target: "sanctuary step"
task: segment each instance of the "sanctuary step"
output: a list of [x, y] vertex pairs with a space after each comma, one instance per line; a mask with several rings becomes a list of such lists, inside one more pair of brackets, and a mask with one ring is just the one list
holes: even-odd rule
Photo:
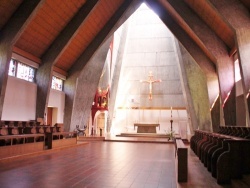
[[115, 136], [120, 137], [146, 137], [161, 138], [169, 138], [169, 135], [164, 134], [150, 133], [122, 133], [118, 135]]
[[105, 137], [99, 136], [79, 136], [77, 140], [80, 141], [104, 141], [105, 139]]

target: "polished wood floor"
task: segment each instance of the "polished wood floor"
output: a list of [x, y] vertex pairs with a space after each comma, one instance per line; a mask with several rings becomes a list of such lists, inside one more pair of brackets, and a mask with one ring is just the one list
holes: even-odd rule
[[232, 185], [218, 185], [215, 180], [189, 147], [188, 152], [188, 182], [184, 183], [176, 183], [175, 150], [173, 142], [166, 143], [165, 141], [156, 139], [128, 138], [116, 138], [114, 139], [110, 138], [106, 141], [97, 140], [92, 142], [79, 142], [77, 147], [70, 148], [59, 150], [47, 150], [37, 155], [29, 156], [11, 160], [0, 160], [0, 188], [67, 188], [69, 187], [90, 188], [180, 188], [244, 188], [249, 187], [240, 180], [232, 181]]
[[0, 188], [11, 188], [15, 187], [22, 188], [30, 188], [34, 187], [49, 188], [79, 187], [98, 188], [158, 188], [177, 188], [176, 180], [174, 158], [174, 144], [141, 143], [121, 142], [89, 142], [91, 143], [81, 146], [48, 153], [19, 160], [0, 162]]

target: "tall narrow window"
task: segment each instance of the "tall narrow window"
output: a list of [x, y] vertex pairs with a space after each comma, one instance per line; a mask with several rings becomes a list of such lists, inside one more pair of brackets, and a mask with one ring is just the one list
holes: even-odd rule
[[52, 79], [52, 83], [51, 88], [53, 89], [62, 91], [63, 87], [63, 80], [55, 76], [53, 76]]
[[238, 59], [234, 62], [235, 68], [235, 82], [239, 81], [241, 78], [240, 70], [239, 63]]

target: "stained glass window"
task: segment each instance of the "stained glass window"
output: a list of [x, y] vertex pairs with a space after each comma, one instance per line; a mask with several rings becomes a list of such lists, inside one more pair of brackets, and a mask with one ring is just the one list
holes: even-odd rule
[[52, 83], [51, 88], [54, 89], [62, 91], [63, 87], [63, 80], [55, 76], [53, 76], [52, 79]]
[[18, 78], [26, 80], [30, 82], [34, 82], [35, 72], [35, 68], [31, 67], [16, 60], [12, 59], [11, 59], [9, 67], [8, 75], [17, 77]]

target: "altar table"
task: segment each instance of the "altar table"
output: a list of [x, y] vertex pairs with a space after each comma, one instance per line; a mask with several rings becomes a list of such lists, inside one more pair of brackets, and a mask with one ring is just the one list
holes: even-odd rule
[[160, 124], [144, 123], [135, 123], [134, 125], [134, 129], [135, 129], [135, 127], [139, 127], [137, 129], [137, 133], [156, 133], [156, 127], [159, 127], [160, 130]]

